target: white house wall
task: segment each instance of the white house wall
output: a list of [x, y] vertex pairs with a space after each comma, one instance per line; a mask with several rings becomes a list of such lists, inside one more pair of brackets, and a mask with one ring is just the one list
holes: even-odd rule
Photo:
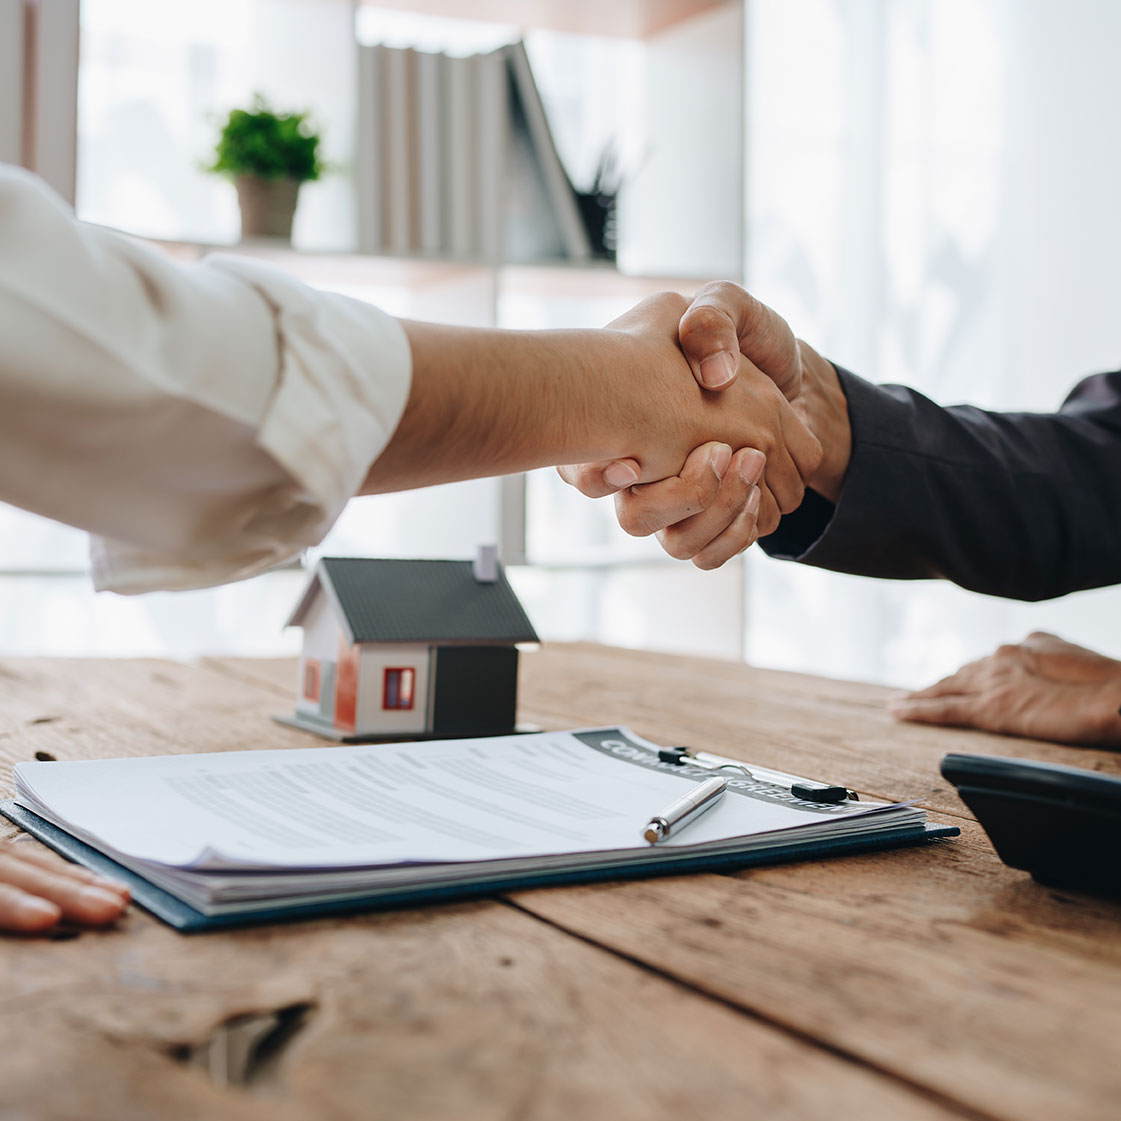
[[[321, 666], [324, 662], [337, 663], [341, 629], [335, 611], [327, 596], [320, 590], [309, 609], [303, 624], [304, 637], [299, 669], [298, 685], [297, 710], [318, 713], [320, 702], [306, 699], [303, 695], [303, 689], [305, 665], [308, 658], [320, 660]], [[325, 675], [321, 673], [321, 682], [325, 680]]]
[[[425, 644], [369, 644], [361, 651], [357, 719], [358, 732], [376, 734], [411, 734], [426, 731], [427, 721], [430, 668], [429, 647]], [[397, 667], [411, 667], [415, 670], [414, 705], [412, 709], [383, 710], [384, 670]]]

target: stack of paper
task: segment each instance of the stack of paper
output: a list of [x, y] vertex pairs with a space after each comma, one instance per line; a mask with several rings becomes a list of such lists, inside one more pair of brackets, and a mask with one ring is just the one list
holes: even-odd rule
[[[923, 811], [913, 805], [851, 801], [825, 806], [793, 797], [785, 776], [725, 772], [728, 790], [717, 806], [664, 843], [652, 847], [642, 839], [646, 822], [713, 772], [659, 761], [656, 747], [622, 728], [464, 740], [23, 764], [15, 768], [16, 796], [2, 811], [36, 833], [44, 821], [84, 843], [76, 853], [99, 853], [206, 916], [250, 916], [329, 904], [369, 905], [599, 875], [641, 875], [780, 858], [795, 853], [906, 842], [946, 833], [925, 825]], [[45, 839], [65, 850], [48, 828]]]

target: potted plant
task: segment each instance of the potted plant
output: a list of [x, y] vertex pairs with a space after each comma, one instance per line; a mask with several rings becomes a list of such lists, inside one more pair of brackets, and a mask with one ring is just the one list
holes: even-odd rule
[[318, 179], [324, 170], [318, 155], [320, 136], [309, 124], [307, 112], [280, 114], [273, 111], [263, 96], [257, 93], [249, 109], [233, 109], [222, 129], [216, 147], [214, 161], [206, 170], [232, 178], [237, 188], [242, 222], [242, 238], [271, 237], [290, 239], [300, 184]]

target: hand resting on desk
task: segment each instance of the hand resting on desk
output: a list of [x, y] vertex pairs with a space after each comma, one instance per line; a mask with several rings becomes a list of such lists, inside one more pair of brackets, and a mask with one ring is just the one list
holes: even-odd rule
[[129, 905], [130, 895], [127, 887], [69, 863], [28, 842], [0, 843], [0, 931], [31, 933], [49, 930], [63, 920], [95, 926], [107, 925], [119, 917]]
[[975, 728], [986, 731], [1084, 745], [1121, 747], [1121, 662], [1043, 632], [1035, 632], [1018, 645], [1004, 645], [991, 655], [971, 663], [928, 688], [893, 699], [890, 709], [899, 720]]

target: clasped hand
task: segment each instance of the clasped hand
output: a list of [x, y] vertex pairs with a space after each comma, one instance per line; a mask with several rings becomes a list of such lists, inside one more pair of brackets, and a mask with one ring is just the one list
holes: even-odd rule
[[691, 302], [668, 292], [646, 301], [610, 325], [611, 329], [658, 334], [671, 320], [674, 338], [705, 395], [714, 402], [720, 398], [736, 399], [742, 419], [737, 443], [714, 438], [692, 450], [675, 475], [651, 482], [637, 458], [559, 467], [560, 476], [588, 497], [615, 496], [617, 519], [624, 530], [634, 536], [656, 535], [665, 552], [678, 559], [689, 559], [701, 569], [715, 569], [776, 529], [781, 516], [799, 506], [805, 490], [839, 454], [847, 455], [847, 448], [824, 449], [807, 422], [813, 421], [806, 408], [811, 396], [802, 392], [808, 361], [823, 363], [819, 356], [795, 338], [786, 321], [735, 284], [719, 282], [705, 286]]

